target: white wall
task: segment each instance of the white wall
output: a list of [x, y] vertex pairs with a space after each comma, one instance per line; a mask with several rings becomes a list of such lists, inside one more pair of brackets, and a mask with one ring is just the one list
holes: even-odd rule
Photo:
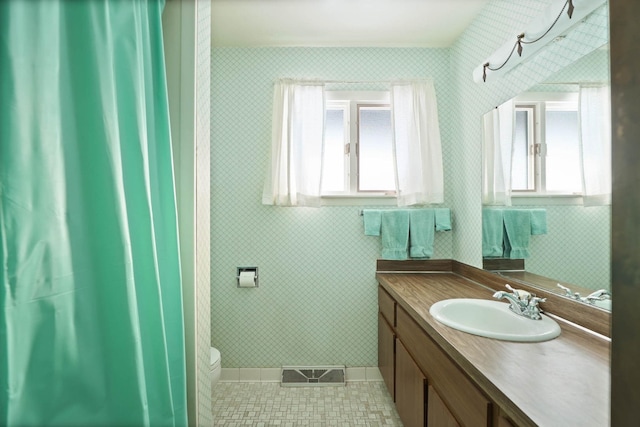
[[209, 203], [210, 89], [210, 2], [206, 0], [191, 2], [170, 0], [166, 3], [163, 19], [168, 84], [180, 238], [187, 373], [187, 390], [189, 425], [212, 425], [211, 392], [209, 373], [210, 319]]

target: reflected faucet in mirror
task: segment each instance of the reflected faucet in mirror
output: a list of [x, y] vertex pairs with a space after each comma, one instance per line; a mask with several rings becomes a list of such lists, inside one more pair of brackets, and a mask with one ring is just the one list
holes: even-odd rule
[[599, 305], [595, 302], [600, 301], [611, 300], [611, 294], [608, 290], [604, 289], [600, 289], [591, 293], [583, 298], [579, 292], [572, 292], [569, 288], [558, 283], [557, 286], [564, 291], [564, 296], [587, 303], [593, 305]]

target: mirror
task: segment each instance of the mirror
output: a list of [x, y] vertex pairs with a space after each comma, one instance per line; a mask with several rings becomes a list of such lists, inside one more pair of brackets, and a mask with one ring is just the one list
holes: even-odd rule
[[[557, 193], [562, 189], [552, 188], [555, 178], [551, 176], [556, 170], [560, 175], [569, 174], [572, 155], [568, 147], [560, 147], [564, 151], [552, 153], [552, 143], [560, 144], [575, 138], [576, 161], [581, 163], [580, 132], [580, 117], [586, 122], [576, 103], [580, 86], [610, 86], [608, 44], [592, 51], [550, 77], [509, 101], [515, 109], [514, 141], [511, 168], [512, 190], [517, 186], [521, 191], [512, 191], [512, 206], [492, 206], [485, 196], [487, 177], [484, 165], [494, 160], [488, 158], [487, 143], [483, 142], [483, 211], [507, 209], [544, 210], [546, 217], [546, 232], [529, 236], [528, 256], [518, 260], [507, 259], [494, 252], [483, 250], [484, 268], [502, 275], [515, 282], [521, 281], [610, 311], [610, 239], [611, 203], [597, 206], [585, 206], [580, 195], [561, 196]], [[498, 114], [496, 109], [483, 117], [484, 141], [488, 140], [486, 128], [493, 126], [489, 120], [489, 114]], [[483, 247], [488, 229], [495, 228], [483, 220]], [[551, 129], [554, 125], [561, 133], [559, 138], [553, 140]], [[547, 135], [539, 146], [533, 134]], [[573, 101], [575, 112], [561, 111]], [[542, 105], [541, 111], [527, 110], [532, 105]], [[586, 301], [587, 296], [599, 290], [605, 291]], [[547, 195], [535, 194], [546, 186]], [[531, 141], [526, 142], [527, 128], [531, 133]], [[600, 121], [610, 124], [610, 114]], [[577, 135], [569, 135], [572, 128], [576, 128]], [[551, 163], [554, 156], [560, 160], [557, 164]], [[582, 177], [578, 177], [577, 185], [580, 190]], [[576, 191], [568, 184], [570, 188], [564, 193]], [[563, 114], [549, 115], [558, 111]], [[608, 95], [604, 98], [608, 106]]]

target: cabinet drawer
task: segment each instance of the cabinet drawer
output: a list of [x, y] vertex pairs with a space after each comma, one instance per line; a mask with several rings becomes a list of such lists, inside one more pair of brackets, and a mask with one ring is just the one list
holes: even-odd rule
[[464, 427], [486, 427], [491, 421], [491, 404], [470, 380], [406, 312], [400, 306], [397, 311], [397, 326], [396, 331], [397, 335], [422, 371], [426, 374], [429, 382], [436, 390], [442, 399]]
[[379, 310], [385, 318], [389, 324], [394, 328], [396, 327], [396, 303], [393, 299], [383, 288], [379, 286], [378, 289], [378, 300]]

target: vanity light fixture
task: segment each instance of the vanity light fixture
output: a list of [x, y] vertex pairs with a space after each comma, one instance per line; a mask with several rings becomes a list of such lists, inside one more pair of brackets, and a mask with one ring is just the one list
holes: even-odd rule
[[[606, 0], [567, 0], [563, 3], [554, 2], [540, 15], [528, 24], [525, 30], [517, 34], [515, 42], [511, 39], [498, 49], [481, 65], [473, 71], [473, 77], [476, 82], [486, 82], [489, 71], [494, 73], [499, 71], [505, 72], [522, 62], [523, 45], [532, 45], [525, 50], [530, 57], [548, 42], [555, 39], [570, 28], [572, 24], [581, 20], [587, 16], [599, 6], [604, 4]], [[513, 57], [514, 52], [518, 53], [517, 57]]]

